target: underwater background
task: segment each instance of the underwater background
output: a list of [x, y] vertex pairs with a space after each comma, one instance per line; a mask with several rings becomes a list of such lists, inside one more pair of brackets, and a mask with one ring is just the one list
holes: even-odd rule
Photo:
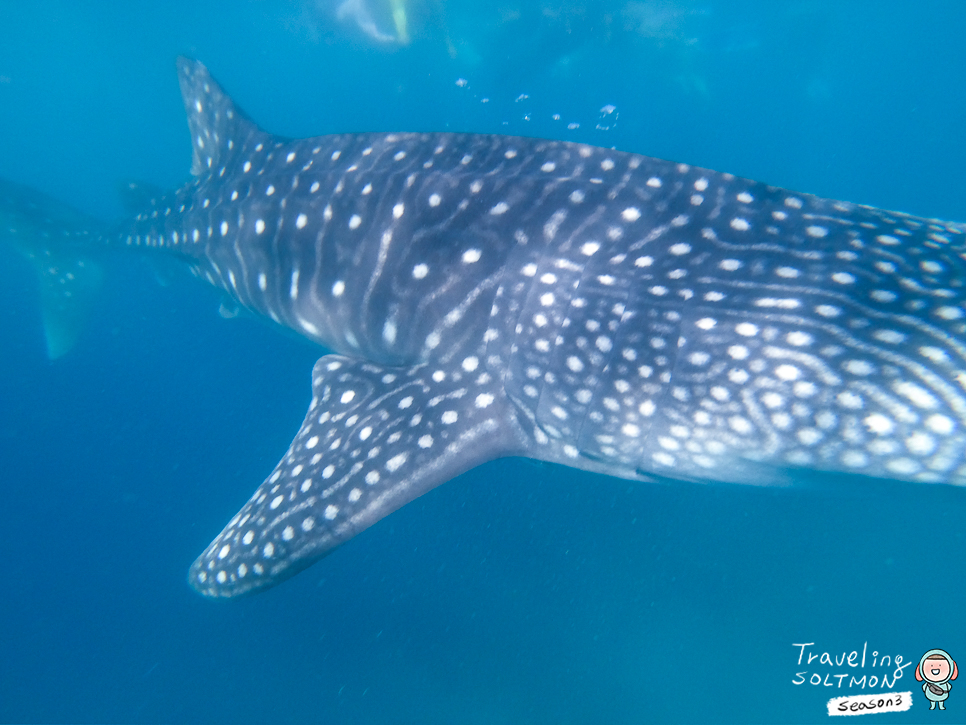
[[[222, 319], [219, 295], [176, 269], [136, 255], [110, 256], [105, 289], [75, 350], [56, 362], [47, 361], [33, 269], [15, 250], [0, 245], [0, 722], [148, 723], [457, 723], [471, 725], [678, 722], [814, 722], [825, 719], [828, 698], [865, 692], [912, 691], [914, 706], [906, 713], [869, 715], [878, 722], [966, 721], [966, 681], [955, 682], [945, 713], [929, 713], [913, 671], [923, 652], [939, 646], [966, 664], [966, 493], [952, 487], [820, 475], [783, 488], [684, 483], [636, 483], [518, 459], [491, 462], [447, 483], [388, 517], [294, 579], [257, 597], [225, 602], [204, 600], [187, 587], [186, 570], [289, 447], [311, 397], [310, 369], [322, 350], [250, 316]], [[177, 54], [197, 57], [262, 128], [291, 137], [358, 131], [473, 131], [580, 141], [726, 171], [791, 189], [932, 217], [966, 221], [966, 4], [960, 2], [674, 1], [405, 0], [0, 2], [0, 177], [37, 188], [107, 222], [124, 216], [117, 186], [129, 178], [172, 189], [187, 179], [191, 146], [173, 64]], [[864, 687], [835, 686], [842, 672], [868, 677]], [[804, 643], [833, 662], [799, 660]], [[865, 668], [849, 668], [842, 655], [866, 653]]]

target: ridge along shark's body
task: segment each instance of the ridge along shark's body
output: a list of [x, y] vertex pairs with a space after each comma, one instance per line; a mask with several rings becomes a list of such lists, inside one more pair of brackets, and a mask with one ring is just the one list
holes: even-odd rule
[[200, 63], [181, 59], [178, 67], [193, 143], [195, 180], [137, 220], [120, 238], [126, 246], [163, 248], [180, 256], [201, 276], [245, 306], [337, 352], [320, 358], [312, 374], [313, 398], [302, 426], [281, 462], [189, 570], [189, 582], [202, 594], [227, 597], [267, 588], [294, 574], [413, 498], [486, 460], [517, 454], [627, 478], [658, 477], [768, 483], [799, 467], [920, 481], [966, 482], [966, 356], [964, 226], [816, 198], [689, 166], [584, 145], [500, 136], [445, 134], [358, 134], [285, 141], [260, 130], [232, 104]]

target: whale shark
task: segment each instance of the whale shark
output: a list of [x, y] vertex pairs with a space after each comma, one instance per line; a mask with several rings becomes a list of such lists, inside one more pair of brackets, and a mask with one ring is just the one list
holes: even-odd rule
[[358, 133], [289, 140], [261, 130], [227, 95], [200, 62], [182, 58], [177, 65], [193, 150], [190, 181], [104, 237], [110, 245], [171, 254], [241, 306], [325, 347], [311, 374], [312, 402], [289, 448], [250, 498], [190, 567], [187, 581], [203, 596], [232, 597], [264, 590], [296, 574], [409, 501], [479, 464], [504, 456], [522, 456], [627, 479], [717, 481], [764, 485], [792, 480], [803, 469], [921, 482], [966, 483], [966, 226], [798, 193], [699, 167], [576, 143], [494, 135], [443, 133]]

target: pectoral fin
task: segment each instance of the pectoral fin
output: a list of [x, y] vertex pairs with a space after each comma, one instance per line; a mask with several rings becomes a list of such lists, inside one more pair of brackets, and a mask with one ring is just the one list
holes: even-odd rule
[[350, 538], [423, 493], [481, 463], [519, 450], [515, 427], [506, 422], [506, 398], [486, 373], [471, 375], [421, 365], [405, 368], [386, 367], [330, 354], [317, 361], [313, 374], [313, 399], [306, 418], [285, 456], [236, 516], [191, 567], [188, 582], [203, 595], [230, 597], [271, 587], [307, 567]]

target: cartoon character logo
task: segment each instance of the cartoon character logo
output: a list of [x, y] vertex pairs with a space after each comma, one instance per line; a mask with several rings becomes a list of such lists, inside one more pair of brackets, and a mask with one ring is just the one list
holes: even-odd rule
[[916, 670], [916, 679], [923, 683], [922, 688], [925, 695], [930, 702], [930, 710], [936, 709], [937, 705], [940, 710], [945, 710], [945, 702], [952, 688], [951, 680], [955, 680], [958, 675], [958, 669], [956, 663], [948, 653], [941, 649], [933, 649], [926, 652], [922, 657]]

